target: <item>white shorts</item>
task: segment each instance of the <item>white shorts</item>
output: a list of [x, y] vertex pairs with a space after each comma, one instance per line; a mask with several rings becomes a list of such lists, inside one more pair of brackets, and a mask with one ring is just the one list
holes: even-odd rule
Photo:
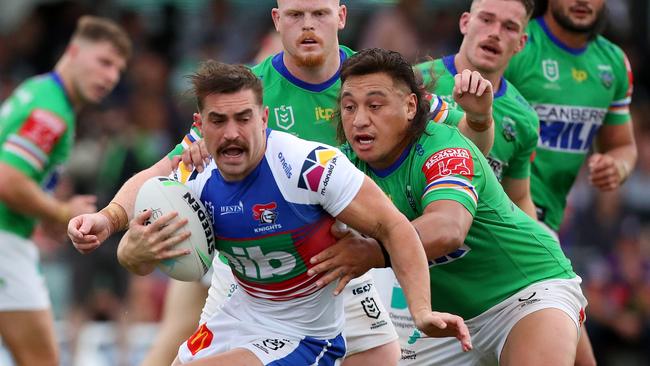
[[[358, 353], [398, 340], [398, 336], [390, 320], [389, 316], [380, 299], [372, 278], [368, 273], [351, 281], [344, 289], [342, 293], [344, 304], [345, 318], [345, 327], [344, 332], [348, 350], [347, 355]], [[208, 297], [202, 312], [200, 322], [204, 323], [222, 308], [227, 299], [231, 297], [237, 286], [229, 266], [215, 258], [213, 265], [212, 285], [209, 290]]]
[[50, 309], [49, 293], [39, 267], [39, 254], [38, 249], [32, 241], [26, 239], [5, 231], [0, 231], [0, 311], [29, 311]]
[[[580, 289], [581, 277], [570, 279], [554, 279], [538, 282], [523, 289], [479, 315], [465, 322], [471, 333], [474, 350], [464, 353], [458, 340], [454, 338], [433, 338], [425, 337], [415, 328], [407, 309], [402, 309], [399, 299], [389, 300], [390, 312], [400, 338], [402, 356], [399, 365], [496, 365], [508, 335], [513, 326], [525, 316], [542, 309], [555, 308], [563, 311], [573, 320], [578, 331], [584, 319], [584, 308], [588, 304]], [[392, 298], [393, 289], [387, 291], [386, 280], [388, 276], [384, 273], [377, 275], [373, 273], [379, 283], [381, 280], [380, 294]], [[397, 305], [398, 309], [392, 307]]]
[[182, 364], [239, 348], [250, 350], [264, 365], [282, 366], [305, 365], [319, 365], [330, 366], [339, 365], [346, 352], [345, 341], [341, 333], [330, 339], [321, 339], [305, 336], [294, 336], [280, 327], [274, 326], [272, 322], [262, 324], [260, 316], [248, 306], [248, 301], [242, 292], [237, 292], [224, 306], [205, 323], [201, 324], [196, 332], [185, 342], [179, 348], [178, 359]]

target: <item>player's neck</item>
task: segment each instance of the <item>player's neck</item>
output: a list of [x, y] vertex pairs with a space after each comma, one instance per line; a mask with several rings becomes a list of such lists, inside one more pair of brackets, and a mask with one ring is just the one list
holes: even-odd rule
[[54, 70], [59, 76], [63, 85], [65, 92], [73, 106], [74, 110], [78, 112], [85, 104], [81, 97], [75, 91], [73, 85], [72, 76], [70, 70], [71, 65], [63, 58], [56, 63]]
[[590, 37], [590, 33], [579, 33], [570, 31], [563, 27], [558, 23], [550, 12], [545, 13], [543, 18], [547, 26], [549, 32], [561, 42], [567, 46], [571, 48], [578, 49], [584, 48], [589, 41]]
[[462, 50], [454, 57], [454, 63], [457, 72], [461, 72], [466, 69], [473, 71], [478, 71], [482, 77], [490, 81], [492, 85], [494, 93], [495, 92], [500, 89], [503, 74], [505, 70], [500, 70], [492, 72], [488, 72], [480, 69], [471, 64], [469, 60]]
[[331, 52], [327, 55], [325, 60], [321, 65], [313, 67], [298, 66], [297, 61], [285, 51], [283, 55], [283, 61], [288, 71], [295, 77], [304, 82], [311, 84], [320, 84], [325, 82], [332, 78], [337, 72], [340, 66], [340, 59], [339, 48], [337, 47], [335, 52]]

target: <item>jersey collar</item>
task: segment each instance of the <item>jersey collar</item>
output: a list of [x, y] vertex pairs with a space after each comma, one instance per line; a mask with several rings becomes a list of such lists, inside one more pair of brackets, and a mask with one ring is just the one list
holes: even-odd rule
[[388, 167], [383, 169], [374, 169], [368, 164], [368, 168], [376, 175], [381, 178], [385, 178], [399, 168], [409, 155], [413, 144], [409, 144], [403, 151], [397, 160], [392, 164]]
[[339, 49], [340, 61], [339, 68], [331, 78], [320, 84], [314, 84], [306, 82], [292, 75], [286, 67], [283, 60], [284, 51], [277, 54], [273, 57], [272, 62], [274, 69], [290, 82], [299, 87], [312, 92], [322, 92], [337, 82], [339, 78], [341, 66], [347, 57], [347, 54], [341, 49]]
[[51, 71], [51, 72], [46, 75], [48, 75], [52, 78], [57, 85], [61, 88], [66, 100], [68, 103], [70, 107], [74, 109], [73, 106], [71, 99], [66, 90], [62, 80], [60, 76], [57, 72], [53, 71]]
[[538, 23], [549, 39], [557, 46], [563, 50], [573, 55], [579, 55], [586, 51], [588, 45], [584, 47], [578, 48], [574, 48], [567, 45], [560, 40], [554, 35], [552, 33], [545, 22], [544, 18], [541, 16], [535, 19]]
[[[452, 54], [442, 58], [443, 63], [448, 71], [452, 76], [457, 74], [458, 72], [454, 63], [455, 58], [456, 54]], [[507, 82], [503, 75], [500, 79], [500, 85], [499, 89], [494, 94], [494, 98], [498, 98], [506, 94], [507, 88]]]

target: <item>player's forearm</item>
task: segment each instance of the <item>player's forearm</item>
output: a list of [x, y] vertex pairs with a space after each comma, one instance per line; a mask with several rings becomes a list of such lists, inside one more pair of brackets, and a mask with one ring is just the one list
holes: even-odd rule
[[[163, 157], [161, 160], [149, 168], [139, 172], [126, 181], [111, 201], [116, 203], [123, 208], [129, 220], [133, 218], [133, 215], [135, 199], [140, 188], [144, 183], [148, 179], [155, 176], [169, 176], [172, 172], [172, 167], [171, 162], [167, 157]], [[126, 227], [122, 227], [112, 231], [113, 232], [120, 231], [126, 229]]]
[[381, 241], [386, 248], [391, 258], [392, 267], [399, 282], [404, 291], [411, 314], [415, 317], [419, 312], [426, 311], [431, 311], [431, 306], [430, 281], [427, 261], [422, 245], [414, 228], [406, 220], [396, 225]]
[[537, 218], [535, 206], [532, 200], [532, 197], [528, 194], [515, 200], [514, 198], [512, 202], [516, 205], [529, 216], [535, 220], [537, 220]]
[[0, 169], [0, 200], [12, 210], [18, 213], [51, 222], [55, 222], [65, 224], [70, 218], [70, 213], [67, 205], [45, 193], [37, 184], [22, 173], [9, 166], [3, 165]]
[[458, 128], [462, 134], [471, 140], [479, 149], [484, 155], [488, 154], [492, 147], [494, 142], [494, 123], [491, 114], [480, 118], [465, 114], [458, 124]]

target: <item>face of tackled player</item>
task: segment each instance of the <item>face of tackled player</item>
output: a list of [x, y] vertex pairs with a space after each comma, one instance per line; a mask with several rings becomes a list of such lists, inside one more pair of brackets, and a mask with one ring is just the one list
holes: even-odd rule
[[205, 97], [203, 104], [203, 109], [199, 115], [195, 114], [195, 122], [201, 130], [208, 151], [214, 158], [220, 172], [226, 181], [239, 181], [243, 179], [255, 169], [264, 156], [266, 145], [266, 133], [268, 114], [268, 109], [258, 104], [253, 91], [248, 88], [234, 93], [211, 94]]
[[465, 12], [460, 18], [460, 29], [464, 39], [459, 52], [463, 53], [472, 65], [480, 72], [492, 73], [497, 72], [503, 72], [512, 56], [521, 50], [525, 45], [527, 37], [524, 31], [527, 21], [526, 10], [523, 4], [517, 1], [507, 0], [480, 0], [473, 3], [470, 12]]
[[564, 28], [569, 31], [577, 33], [591, 33], [599, 23], [600, 18], [604, 15], [605, 4], [605, 0], [549, 0], [547, 11], [551, 14], [557, 23]]
[[298, 67], [317, 67], [322, 65], [334, 51], [338, 56], [338, 30], [344, 29], [347, 9], [344, 5], [340, 5], [338, 0], [278, 0], [278, 8], [272, 9], [272, 16], [276, 30], [280, 33], [285, 55], [289, 56]]
[[121, 74], [126, 69], [126, 60], [109, 41], [93, 42], [80, 40], [70, 45], [68, 51], [73, 62], [72, 72], [74, 73], [73, 80], [72, 98], [83, 103], [98, 103], [111, 92], [119, 81]]
[[360, 159], [366, 162], [374, 169], [386, 169], [396, 162], [410, 142], [408, 131], [409, 124], [416, 114], [417, 98], [406, 86], [395, 82], [388, 74], [381, 72], [366, 75], [354, 76], [347, 78], [341, 89], [341, 119], [346, 139]]

